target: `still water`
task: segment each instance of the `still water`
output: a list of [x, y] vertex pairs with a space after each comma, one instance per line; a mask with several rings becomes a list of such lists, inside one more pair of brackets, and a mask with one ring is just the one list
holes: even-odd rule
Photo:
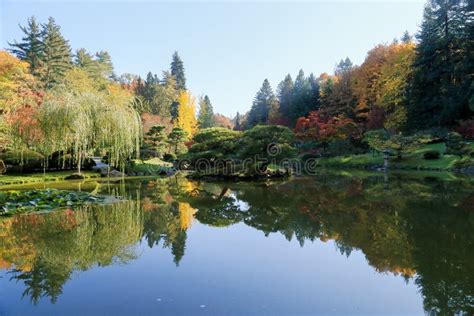
[[71, 187], [126, 198], [123, 202], [105, 206], [90, 206], [75, 210], [64, 209], [45, 214], [31, 214], [0, 219], [0, 315], [46, 314], [51, 315], [135, 314], [172, 315], [444, 315], [474, 314], [474, 182], [470, 179], [458, 179], [392, 174], [387, 178], [377, 174], [327, 174], [314, 177], [296, 178], [288, 181], [241, 183], [189, 181], [181, 177], [162, 179], [131, 180], [115, 183], [88, 183]]

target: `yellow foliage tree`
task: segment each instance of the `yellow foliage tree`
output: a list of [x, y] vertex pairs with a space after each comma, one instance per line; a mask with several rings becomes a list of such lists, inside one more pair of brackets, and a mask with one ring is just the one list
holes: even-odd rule
[[180, 128], [186, 132], [190, 138], [194, 135], [197, 130], [196, 108], [195, 99], [188, 91], [181, 91], [178, 97], [178, 101], [179, 105], [178, 110], [178, 114], [176, 119], [174, 122], [174, 127]]
[[407, 43], [396, 43], [389, 46], [389, 50], [384, 64], [381, 68], [381, 72], [378, 84], [378, 88], [379, 92], [376, 101], [376, 105], [384, 110], [385, 114], [385, 118], [384, 127], [391, 130], [398, 130], [405, 122], [407, 118], [407, 112], [406, 108], [407, 104], [406, 95], [406, 91], [412, 71], [412, 64], [415, 58], [415, 45], [412, 41]]
[[27, 63], [22, 61], [5, 51], [0, 51], [0, 114], [6, 113], [23, 103], [23, 97], [30, 89], [34, 81], [33, 77], [29, 72]]

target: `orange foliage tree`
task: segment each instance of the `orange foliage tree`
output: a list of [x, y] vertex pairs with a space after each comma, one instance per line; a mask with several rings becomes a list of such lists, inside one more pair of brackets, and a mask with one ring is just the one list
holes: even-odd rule
[[316, 140], [322, 143], [323, 152], [325, 155], [328, 144], [332, 141], [345, 139], [354, 135], [357, 130], [357, 127], [353, 120], [342, 116], [333, 117], [324, 115], [319, 111], [313, 111], [306, 117], [302, 117], [298, 118], [295, 129], [296, 136], [301, 139], [310, 140]]

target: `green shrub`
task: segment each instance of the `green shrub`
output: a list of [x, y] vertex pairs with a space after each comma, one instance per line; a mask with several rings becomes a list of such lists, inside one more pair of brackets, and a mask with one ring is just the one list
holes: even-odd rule
[[321, 154], [319, 153], [312, 152], [308, 152], [300, 155], [299, 158], [301, 161], [305, 162], [310, 159], [317, 159], [321, 157]]
[[423, 130], [418, 132], [417, 135], [422, 136], [423, 136], [430, 139], [428, 143], [437, 143], [444, 142], [448, 134], [448, 130], [444, 128], [431, 128], [433, 129]]
[[440, 155], [439, 151], [435, 150], [429, 150], [425, 152], [424, 151], [423, 158], [426, 160], [434, 160], [439, 159]]
[[471, 151], [471, 147], [464, 141], [462, 136], [458, 133], [454, 132], [452, 132], [448, 134], [446, 142], [446, 154], [455, 155], [459, 156], [461, 158], [466, 155], [469, 155]]
[[167, 162], [172, 162], [176, 160], [177, 158], [177, 156], [175, 154], [171, 153], [166, 153], [165, 155], [164, 153], [163, 160]]
[[258, 125], [244, 132], [239, 147], [239, 152], [238, 154], [240, 159], [252, 159], [256, 157], [277, 162], [286, 159], [294, 158], [296, 155], [296, 150], [293, 146], [295, 139], [294, 133], [287, 127], [275, 125]]
[[8, 166], [6, 172], [25, 172], [40, 169], [43, 167], [44, 159], [44, 155], [31, 150], [27, 149], [22, 151], [8, 151], [0, 153], [0, 160], [3, 160], [4, 164]]
[[361, 148], [355, 147], [353, 143], [348, 139], [344, 139], [346, 140], [337, 140], [330, 143], [329, 143], [327, 151], [328, 151], [328, 156], [332, 156], [353, 155], [362, 154], [366, 152], [366, 151]]
[[219, 127], [212, 128], [201, 129], [193, 138], [194, 143], [190, 148], [188, 154], [184, 157], [190, 161], [192, 165], [201, 159], [205, 159], [210, 162], [220, 159], [234, 158], [239, 147], [239, 143], [241, 132]]
[[460, 159], [454, 163], [453, 167], [457, 169], [461, 169], [465, 168], [472, 167], [474, 166], [474, 162], [470, 159]]
[[42, 161], [45, 157], [41, 154], [32, 150], [26, 149], [22, 151], [16, 150], [12, 151], [8, 151], [0, 153], [0, 159], [1, 159], [7, 164], [18, 164], [22, 162], [37, 161]]

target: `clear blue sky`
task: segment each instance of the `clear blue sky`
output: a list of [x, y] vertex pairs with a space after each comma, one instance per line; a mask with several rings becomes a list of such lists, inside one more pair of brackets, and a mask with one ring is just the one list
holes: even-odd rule
[[208, 94], [217, 112], [233, 116], [238, 110], [242, 113], [249, 109], [253, 98], [265, 78], [269, 79], [274, 89], [287, 73], [291, 73], [294, 79], [300, 67], [307, 73], [332, 72], [337, 61], [348, 56], [358, 65], [362, 62], [367, 51], [378, 43], [390, 42], [407, 30], [412, 34], [417, 31], [422, 19], [424, 0], [402, 1], [326, 1], [290, 3], [270, 2], [172, 2], [147, 1], [136, 3], [129, 1], [88, 1], [83, 3], [67, 1], [11, 1], [1, 0], [1, 46], [5, 48], [8, 41], [22, 37], [17, 23], [25, 24], [28, 16], [34, 15], [41, 21], [45, 21], [49, 15], [54, 17], [74, 50], [83, 47], [90, 51], [107, 50], [111, 54], [117, 74], [132, 73], [144, 76], [149, 71], [161, 74], [161, 70], [168, 69], [172, 54], [176, 49], [184, 61], [188, 86], [195, 95]]

